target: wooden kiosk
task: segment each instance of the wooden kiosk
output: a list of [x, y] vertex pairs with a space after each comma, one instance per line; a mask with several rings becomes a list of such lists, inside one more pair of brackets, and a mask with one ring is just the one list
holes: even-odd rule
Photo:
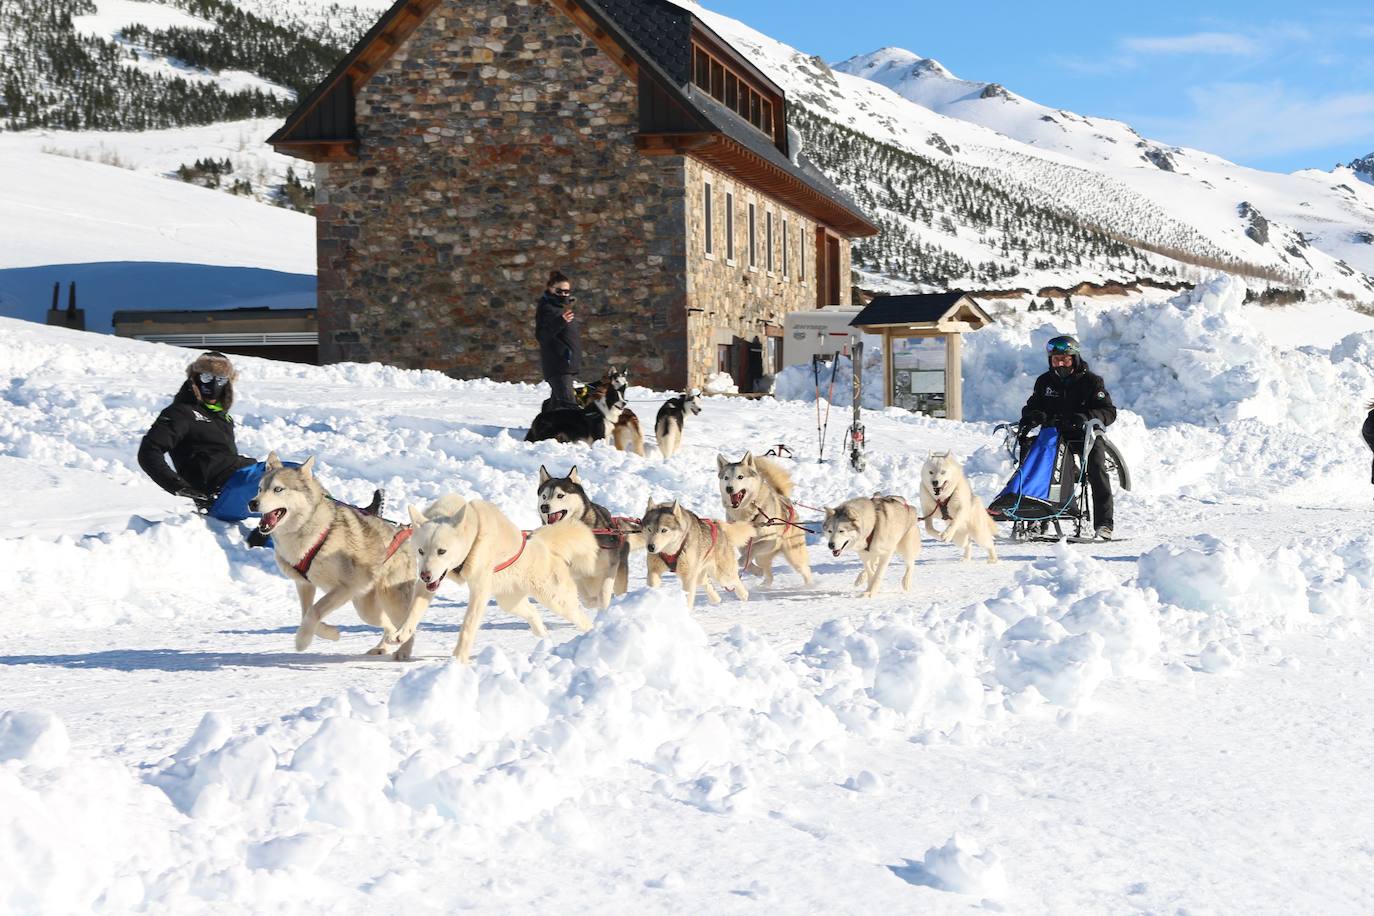
[[[900, 406], [944, 416], [949, 419], [962, 420], [962, 356], [961, 335], [981, 328], [993, 322], [993, 318], [968, 295], [958, 290], [944, 293], [885, 296], [876, 298], [849, 323], [865, 334], [882, 338], [884, 377], [884, 405]], [[898, 366], [894, 343], [923, 338], [933, 344], [943, 340], [943, 369]], [[898, 381], [903, 383], [902, 391], [898, 392]]]

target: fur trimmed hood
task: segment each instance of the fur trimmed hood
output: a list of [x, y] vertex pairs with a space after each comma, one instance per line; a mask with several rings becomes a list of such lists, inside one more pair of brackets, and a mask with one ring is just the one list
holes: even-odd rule
[[186, 369], [187, 380], [178, 394], [178, 398], [188, 393], [194, 401], [201, 402], [200, 394], [193, 382], [194, 376], [202, 372], [210, 372], [216, 375], [229, 377], [230, 381], [225, 387], [220, 405], [226, 413], [231, 409], [234, 397], [234, 383], [239, 376], [228, 357], [218, 351], [207, 351], [196, 358]]

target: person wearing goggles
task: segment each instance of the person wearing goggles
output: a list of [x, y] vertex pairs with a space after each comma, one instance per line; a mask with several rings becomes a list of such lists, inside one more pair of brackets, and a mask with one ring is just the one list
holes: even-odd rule
[[[161, 489], [192, 501], [197, 510], [224, 521], [237, 522], [249, 517], [248, 501], [255, 495], [266, 463], [238, 453], [231, 411], [237, 373], [225, 353], [207, 350], [187, 367], [186, 378], [170, 405], [163, 409], [143, 438], [137, 456], [140, 467]], [[381, 509], [382, 493], [378, 489], [367, 512], [378, 514]], [[266, 540], [249, 535], [249, 544], [260, 547]]]
[[550, 275], [544, 292], [536, 306], [535, 334], [539, 344], [542, 373], [551, 390], [551, 397], [545, 403], [545, 408], [578, 407], [574, 391], [575, 376], [581, 369], [581, 344], [573, 306], [576, 300], [573, 295], [571, 282], [561, 271], [553, 271]]
[[[1046, 345], [1048, 369], [1036, 379], [1032, 393], [1022, 411], [1021, 421], [1023, 452], [1030, 439], [1025, 434], [1035, 427], [1052, 426], [1058, 427], [1075, 454], [1080, 454], [1085, 439], [1085, 425], [1093, 418], [1108, 427], [1116, 418], [1117, 411], [1101, 377], [1093, 372], [1082, 358], [1079, 342], [1071, 336], [1061, 335], [1050, 339]], [[1114, 503], [1110, 480], [1105, 464], [1105, 448], [1098, 440], [1089, 453], [1086, 477], [1091, 487], [1095, 535], [1104, 541], [1113, 537]]]

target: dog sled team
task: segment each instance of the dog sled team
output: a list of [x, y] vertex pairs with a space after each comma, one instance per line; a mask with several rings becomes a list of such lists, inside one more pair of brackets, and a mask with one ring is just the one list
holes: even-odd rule
[[[424, 614], [445, 581], [467, 586], [468, 603], [454, 655], [467, 662], [490, 599], [542, 636], [547, 632], [535, 601], [583, 631], [591, 627], [587, 610], [603, 610], [627, 590], [630, 553], [646, 553], [648, 587], [659, 587], [666, 572], [677, 576], [690, 608], [701, 591], [713, 605], [722, 601], [717, 587], [749, 600], [743, 575], [758, 575], [767, 588], [779, 557], [811, 586], [805, 524], [799, 520], [791, 477], [781, 464], [747, 453], [736, 461], [717, 455], [720, 511], [701, 516], [679, 502], [649, 503], [638, 518], [618, 516], [590, 499], [575, 466], [561, 477], [541, 467], [534, 491], [541, 527], [524, 532], [493, 503], [449, 494], [425, 507], [410, 507], [408, 526], [383, 519], [381, 490], [366, 509], [334, 500], [314, 475], [314, 457], [299, 465], [282, 462], [274, 452], [261, 462], [237, 454], [229, 412], [236, 374], [226, 356], [211, 351], [190, 364], [182, 390], [152, 426], [139, 451], [140, 463], [161, 486], [228, 522], [261, 516], [249, 543], [271, 544], [279, 569], [296, 587], [301, 617], [294, 644], [302, 651], [317, 637], [337, 641], [340, 631], [325, 618], [349, 602], [365, 622], [381, 629], [383, 637], [369, 653], [408, 660]], [[974, 494], [958, 460], [944, 452], [930, 455], [922, 468], [916, 506], [897, 494], [853, 498], [824, 511], [818, 539], [836, 557], [853, 550], [863, 564], [855, 585], [867, 596], [877, 595], [894, 555], [902, 562], [901, 588], [910, 591], [923, 532], [959, 547], [966, 562], [978, 546], [990, 563], [998, 561], [993, 517], [1016, 518], [1006, 490], [990, 509]], [[614, 368], [570, 405], [551, 398], [530, 428], [528, 441], [606, 442], [643, 455], [643, 436], [626, 403], [627, 374]], [[1116, 412], [1096, 375], [1084, 379], [1075, 341], [1058, 338], [1050, 343], [1051, 371], [1040, 378], [1017, 431], [1025, 454], [1028, 428], [1042, 427], [1039, 440], [1054, 439], [1047, 411], [1067, 406], [1092, 411], [1097, 428], [1112, 421]], [[666, 460], [681, 449], [685, 422], [702, 411], [695, 392], [663, 403], [654, 422], [659, 448]], [[1075, 410], [1079, 441], [1090, 478], [1095, 472], [1091, 419]], [[1103, 513], [1094, 513], [1110, 533], [1110, 488]], [[1066, 397], [1066, 382], [1083, 389]]]

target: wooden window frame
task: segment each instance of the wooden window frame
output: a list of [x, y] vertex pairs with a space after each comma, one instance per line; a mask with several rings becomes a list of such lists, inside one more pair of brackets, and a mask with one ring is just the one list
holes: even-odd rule
[[775, 262], [774, 249], [774, 215], [772, 210], [765, 210], [765, 265], [767, 273], [771, 275], [774, 271]]
[[757, 270], [757, 248], [756, 205], [752, 202], [748, 204], [748, 244], [749, 250], [748, 265], [751, 270]]
[[711, 258], [714, 254], [713, 235], [714, 231], [713, 216], [713, 191], [711, 182], [707, 181], [704, 185], [703, 203], [704, 223], [704, 254]]
[[729, 264], [735, 264], [735, 255], [734, 204], [734, 194], [728, 190], [725, 195], [726, 207], [726, 259]]
[[785, 215], [782, 219], [782, 245], [781, 249], [782, 259], [782, 275], [784, 279], [790, 279], [789, 242], [790, 244], [789, 221]]
[[783, 99], [756, 86], [751, 79], [718, 54], [701, 44], [694, 38], [692, 42], [692, 81], [696, 86], [739, 115], [744, 120], [776, 143], [779, 138], [778, 113], [782, 111]]

